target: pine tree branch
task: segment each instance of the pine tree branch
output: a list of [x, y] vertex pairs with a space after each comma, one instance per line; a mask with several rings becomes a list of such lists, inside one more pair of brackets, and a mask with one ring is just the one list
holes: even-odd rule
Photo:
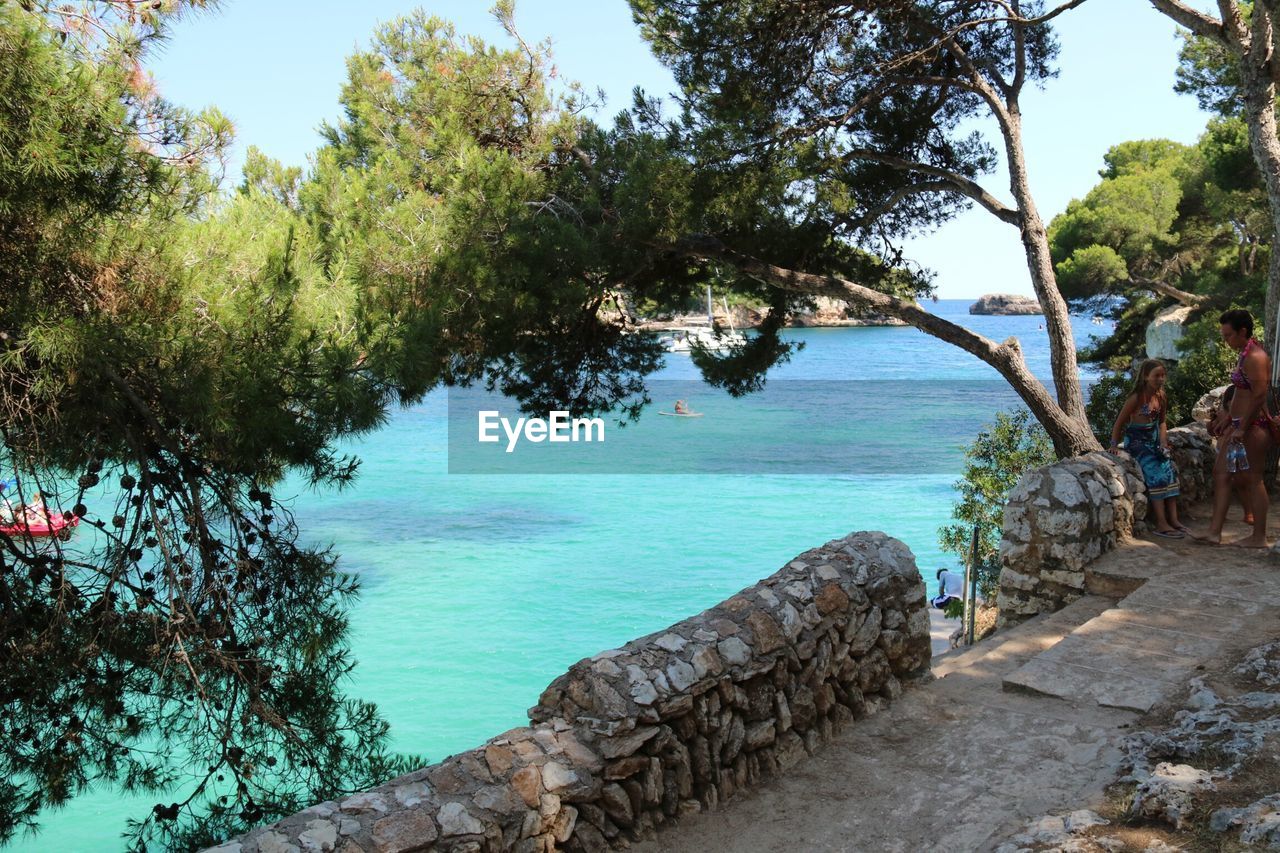
[[852, 224], [862, 227], [867, 227], [882, 216], [889, 214], [900, 202], [913, 195], [935, 192], [958, 192], [953, 184], [944, 180], [925, 181], [900, 188], [882, 203], [868, 209], [861, 215], [852, 220]]
[[1215, 40], [1223, 44], [1227, 43], [1226, 33], [1222, 22], [1177, 0], [1150, 0], [1153, 7], [1197, 35]]
[[926, 311], [913, 300], [905, 300], [835, 276], [813, 274], [777, 266], [733, 250], [718, 239], [710, 236], [691, 236], [673, 247], [678, 254], [694, 257], [725, 261], [745, 274], [781, 289], [798, 293], [826, 296], [855, 303], [898, 318], [986, 360], [995, 357], [1003, 345]]
[[930, 335], [969, 352], [994, 368], [1006, 379], [1053, 438], [1059, 455], [1064, 456], [1101, 449], [1088, 427], [1067, 415], [1027, 366], [1017, 339], [1011, 337], [1001, 344], [927, 311], [913, 300], [904, 300], [836, 276], [818, 275], [780, 267], [731, 249], [715, 237], [698, 235], [663, 248], [686, 257], [724, 261], [746, 275], [783, 290], [799, 293], [830, 296], [896, 317]]
[[950, 189], [971, 199], [979, 204], [1002, 221], [1015, 226], [1020, 225], [1021, 217], [1018, 211], [1005, 205], [975, 181], [951, 170], [886, 154], [869, 149], [852, 149], [843, 156], [845, 160], [865, 160], [881, 163], [902, 171], [916, 172], [940, 179], [948, 184]]
[[1209, 297], [1184, 291], [1161, 281], [1135, 277], [1131, 277], [1130, 281], [1135, 287], [1149, 290], [1173, 299], [1183, 305], [1190, 307], [1199, 307], [1209, 302]]

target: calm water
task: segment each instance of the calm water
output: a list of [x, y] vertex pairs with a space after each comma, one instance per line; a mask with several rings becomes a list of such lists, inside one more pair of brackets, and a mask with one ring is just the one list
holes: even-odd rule
[[[954, 562], [937, 549], [936, 530], [947, 521], [963, 448], [980, 426], [1014, 401], [995, 373], [970, 355], [910, 328], [792, 330], [808, 346], [777, 372], [774, 395], [736, 400], [681, 384], [681, 394], [709, 416], [699, 421], [647, 416], [618, 434], [643, 470], [666, 471], [660, 476], [622, 473], [616, 460], [591, 469], [606, 473], [477, 475], [449, 473], [448, 400], [443, 392], [394, 415], [385, 429], [352, 447], [365, 460], [358, 483], [340, 494], [298, 493], [294, 509], [306, 538], [335, 545], [345, 569], [362, 578], [363, 595], [351, 618], [357, 670], [351, 692], [376, 702], [391, 723], [396, 748], [438, 760], [528, 721], [524, 713], [551, 680], [577, 660], [692, 615], [778, 569], [789, 557], [854, 530], [884, 530], [909, 544], [924, 572]], [[140, 815], [161, 797], [128, 800], [103, 789], [46, 818], [40, 837], [15, 843], [12, 850], [118, 851], [126, 814]], [[1046, 340], [1039, 317], [969, 317], [968, 301], [943, 300], [931, 309], [999, 341], [1016, 334], [1036, 375], [1049, 375]], [[686, 356], [672, 355], [659, 379], [675, 383], [697, 377]], [[753, 460], [713, 475], [698, 459], [723, 458]], [[770, 444], [780, 448], [774, 469], [750, 454]], [[1077, 317], [1077, 341], [1105, 330]], [[655, 412], [673, 402], [655, 395]]]

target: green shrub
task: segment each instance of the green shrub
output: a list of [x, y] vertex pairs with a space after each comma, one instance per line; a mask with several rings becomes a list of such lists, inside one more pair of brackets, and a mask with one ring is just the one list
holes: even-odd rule
[[939, 528], [939, 543], [942, 550], [956, 555], [966, 568], [971, 563], [973, 527], [978, 526], [978, 585], [980, 594], [989, 600], [994, 598], [999, 580], [999, 545], [1002, 529], [1004, 506], [1011, 491], [1026, 471], [1052, 463], [1056, 458], [1052, 444], [1046, 432], [1024, 408], [1010, 412], [996, 413], [996, 422], [984, 428], [966, 451], [963, 478], [955, 483], [959, 499], [953, 504], [952, 517], [955, 523]]

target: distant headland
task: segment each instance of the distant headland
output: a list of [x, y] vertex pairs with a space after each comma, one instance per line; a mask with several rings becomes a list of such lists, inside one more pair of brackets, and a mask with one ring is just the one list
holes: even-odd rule
[[1038, 315], [1043, 313], [1041, 306], [1035, 299], [1019, 295], [1007, 294], [988, 294], [981, 297], [969, 307], [969, 313], [973, 315]]
[[[895, 317], [875, 312], [861, 311], [840, 300], [824, 296], [814, 298], [815, 306], [813, 310], [797, 311], [790, 316], [785, 324], [789, 327], [852, 327], [875, 326], [906, 326], [905, 322]], [[754, 328], [762, 322], [769, 309], [766, 305], [729, 305], [727, 314], [721, 306], [713, 310], [716, 322], [738, 328]], [[644, 330], [656, 331], [708, 324], [706, 312], [664, 317], [636, 318], [639, 327]]]

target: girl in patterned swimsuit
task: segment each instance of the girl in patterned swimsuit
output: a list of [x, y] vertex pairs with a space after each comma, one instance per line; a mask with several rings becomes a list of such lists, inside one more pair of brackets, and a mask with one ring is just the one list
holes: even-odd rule
[[1156, 535], [1166, 538], [1182, 539], [1188, 531], [1178, 520], [1176, 498], [1179, 494], [1179, 484], [1177, 472], [1169, 455], [1166, 417], [1166, 396], [1163, 389], [1167, 376], [1166, 368], [1159, 360], [1149, 359], [1140, 364], [1132, 392], [1128, 397], [1113, 427], [1110, 450], [1118, 451], [1122, 431], [1126, 449], [1140, 465], [1145, 480], [1156, 521]]

